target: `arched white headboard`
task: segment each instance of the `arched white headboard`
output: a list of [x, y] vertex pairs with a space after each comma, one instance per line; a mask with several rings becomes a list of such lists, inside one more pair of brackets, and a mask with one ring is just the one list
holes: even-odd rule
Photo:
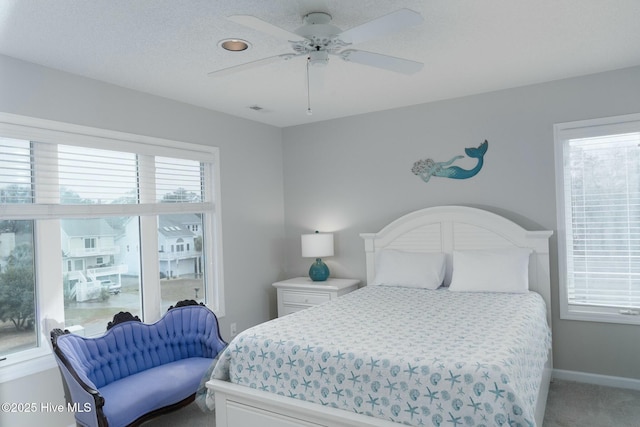
[[372, 282], [375, 277], [375, 264], [376, 252], [385, 249], [394, 249], [415, 252], [444, 252], [447, 256], [447, 270], [445, 278], [445, 285], [450, 282], [452, 270], [452, 251], [457, 250], [473, 250], [518, 247], [532, 249], [529, 268], [529, 289], [538, 292], [546, 302], [548, 322], [551, 326], [551, 302], [549, 256], [549, 239], [553, 231], [528, 231], [512, 221], [491, 212], [476, 208], [457, 206], [440, 206], [420, 210], [407, 214], [395, 220], [376, 233], [363, 233], [359, 235], [364, 239], [366, 256], [367, 282]]

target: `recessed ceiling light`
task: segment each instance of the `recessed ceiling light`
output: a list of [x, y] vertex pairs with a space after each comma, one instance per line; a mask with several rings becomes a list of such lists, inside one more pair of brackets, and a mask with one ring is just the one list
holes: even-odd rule
[[228, 51], [238, 52], [246, 50], [250, 48], [251, 44], [247, 41], [240, 39], [224, 39], [217, 44], [224, 49]]

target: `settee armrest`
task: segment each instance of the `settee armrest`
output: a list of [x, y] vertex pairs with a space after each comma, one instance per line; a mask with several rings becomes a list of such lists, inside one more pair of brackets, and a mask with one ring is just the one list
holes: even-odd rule
[[104, 422], [103, 408], [105, 401], [95, 385], [87, 377], [84, 373], [79, 373], [58, 346], [58, 337], [71, 333], [67, 330], [62, 330], [58, 328], [51, 331], [51, 340], [55, 357], [63, 377], [63, 384], [65, 395], [65, 399], [69, 409], [75, 413], [76, 420], [80, 425], [87, 426], [95, 426], [102, 427], [107, 425]]

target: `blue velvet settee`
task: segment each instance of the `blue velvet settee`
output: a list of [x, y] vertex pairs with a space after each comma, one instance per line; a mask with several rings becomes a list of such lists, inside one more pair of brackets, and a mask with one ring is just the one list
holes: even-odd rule
[[117, 427], [137, 425], [157, 415], [179, 408], [192, 402], [202, 379], [218, 354], [226, 345], [220, 335], [217, 319], [212, 311], [202, 305], [190, 305], [186, 300], [169, 309], [159, 321], [148, 325], [128, 313], [119, 313], [109, 325], [106, 334], [93, 338], [87, 338], [57, 329], [50, 333], [55, 356], [62, 374], [67, 402], [75, 409], [76, 423], [83, 426]]

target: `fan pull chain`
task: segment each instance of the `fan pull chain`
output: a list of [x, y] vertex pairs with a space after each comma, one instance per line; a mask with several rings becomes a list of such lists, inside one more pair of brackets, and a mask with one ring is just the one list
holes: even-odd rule
[[307, 115], [311, 116], [313, 113], [311, 108], [310, 93], [310, 72], [309, 68], [310, 64], [310, 58], [307, 58], [306, 70], [307, 84], [307, 98], [308, 102]]

